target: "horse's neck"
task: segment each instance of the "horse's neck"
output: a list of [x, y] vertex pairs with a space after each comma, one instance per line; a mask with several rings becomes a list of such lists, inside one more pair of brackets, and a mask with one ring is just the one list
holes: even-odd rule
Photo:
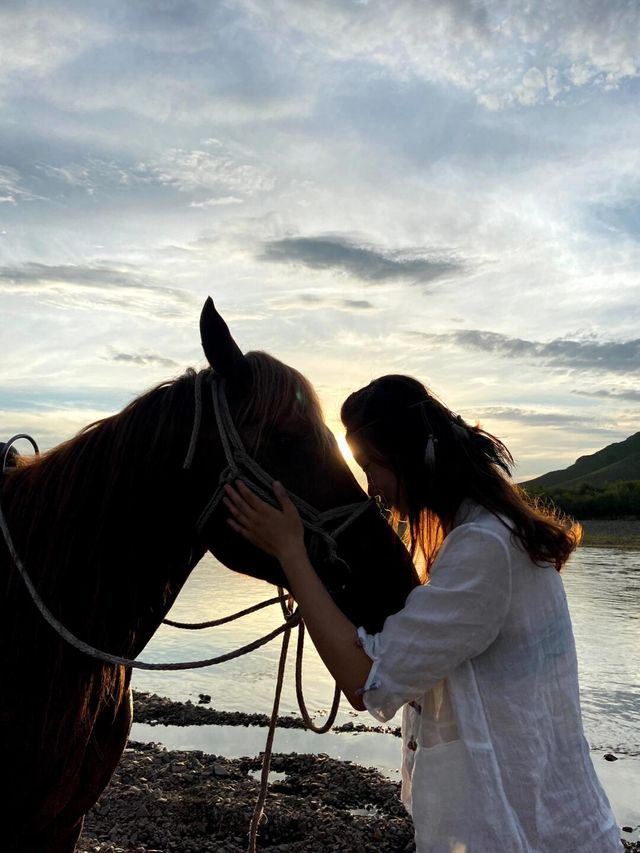
[[[20, 488], [4, 490], [3, 501], [17, 550], [44, 603], [69, 630], [91, 644], [115, 654], [137, 655], [154, 633], [188, 576], [190, 558], [201, 556], [201, 552], [193, 554], [194, 545], [185, 496], [166, 475], [145, 488], [138, 484], [106, 503], [100, 496], [108, 493], [107, 474], [104, 482], [79, 483], [65, 513], [35, 489], [20, 498]], [[30, 603], [27, 612], [38, 630], [42, 625], [34, 604]], [[13, 586], [16, 593], [22, 582], [15, 578]], [[12, 494], [15, 490], [17, 503], [13, 507]]]
[[[143, 649], [174, 602], [196, 560], [202, 556], [194, 541], [191, 524], [175, 492], [170, 489], [163, 495], [154, 495], [152, 504], [137, 512], [135, 525], [131, 525], [130, 511], [122, 510], [123, 530], [113, 532], [114, 541], [110, 548], [110, 562], [102, 566], [103, 576], [111, 576], [115, 568], [120, 580], [121, 594], [109, 595], [114, 613], [109, 631], [112, 641], [116, 646], [124, 642], [126, 653], [136, 656]], [[119, 620], [118, 614], [120, 602], [124, 603], [125, 619]]]

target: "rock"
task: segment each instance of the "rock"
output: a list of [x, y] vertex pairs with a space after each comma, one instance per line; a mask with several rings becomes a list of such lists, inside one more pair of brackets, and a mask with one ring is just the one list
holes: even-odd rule
[[608, 753], [604, 755], [604, 759], [610, 762], [616, 761], [618, 760], [617, 756], [616, 756], [611, 753]]
[[[88, 813], [77, 853], [121, 853], [128, 846], [128, 853], [142, 852], [185, 853], [189, 850], [199, 853], [245, 853], [248, 829], [256, 802], [257, 786], [247, 772], [261, 767], [259, 758], [223, 759], [201, 753], [171, 752], [152, 744], [129, 745], [109, 787], [100, 800], [99, 807]], [[399, 853], [413, 838], [412, 824], [398, 799], [398, 785], [371, 769], [346, 764], [322, 755], [274, 755], [274, 765], [286, 774], [286, 780], [270, 790], [265, 809], [268, 820], [261, 824], [258, 836], [258, 848], [280, 853], [317, 853], [371, 850], [371, 818], [352, 818], [349, 809], [375, 805], [380, 833], [374, 841], [376, 853]], [[144, 776], [150, 781], [142, 787], [139, 779], [144, 757]]]
[[[260, 769], [261, 761], [253, 756], [234, 760], [199, 753], [169, 752], [157, 745], [130, 743], [108, 789], [101, 796], [99, 807], [88, 813], [76, 853], [245, 853], [250, 821], [256, 804], [257, 786], [249, 771]], [[286, 774], [286, 780], [269, 793], [265, 809], [268, 819], [259, 826], [258, 849], [281, 853], [361, 853], [394, 853], [414, 851], [412, 823], [399, 800], [399, 785], [373, 770], [315, 754], [276, 754], [271, 766]], [[370, 816], [352, 816], [349, 809], [366, 809], [369, 804], [375, 808], [375, 837]], [[139, 784], [142, 774], [149, 783]]]

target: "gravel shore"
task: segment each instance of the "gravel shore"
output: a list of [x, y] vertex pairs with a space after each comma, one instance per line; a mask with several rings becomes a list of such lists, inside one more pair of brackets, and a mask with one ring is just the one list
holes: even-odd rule
[[640, 519], [592, 519], [581, 521], [583, 529], [583, 547], [589, 547], [630, 549], [640, 550]]
[[[207, 707], [212, 697], [201, 694], [198, 704], [188, 701], [180, 702], [153, 694], [134, 691], [135, 722], [151, 725], [176, 725], [180, 726], [193, 725], [269, 726], [269, 718], [266, 714], [222, 711]], [[368, 725], [360, 723], [348, 722], [332, 727], [333, 732], [369, 732], [386, 733], [401, 737], [400, 728], [395, 726]], [[305, 725], [301, 717], [282, 715], [278, 719], [277, 727], [304, 729]]]
[[[251, 771], [260, 771], [260, 758], [230, 760], [197, 752], [173, 752], [155, 744], [129, 743], [111, 784], [87, 818], [77, 853], [218, 853], [244, 853], [247, 848], [249, 827], [260, 785]], [[272, 768], [279, 776], [271, 782], [257, 846], [273, 853], [347, 853], [402, 853], [414, 850], [412, 824], [398, 798], [398, 786], [375, 771], [319, 755], [273, 755]]]
[[[261, 758], [252, 757], [232, 759], [196, 751], [167, 751], [162, 745], [130, 742], [111, 783], [87, 818], [76, 853], [243, 853], [247, 850], [249, 826], [258, 795]], [[332, 759], [324, 754], [274, 754], [268, 796], [258, 838], [258, 849], [278, 853], [408, 853], [414, 850], [412, 823], [399, 800], [399, 786], [374, 769]], [[138, 722], [179, 725], [211, 724], [215, 715], [223, 714], [216, 722], [228, 725], [266, 724], [267, 718], [249, 721], [246, 714], [230, 714], [203, 707], [209, 697], [201, 697], [201, 704], [181, 703], [148, 694], [135, 694], [135, 717]], [[640, 853], [640, 843], [625, 843], [626, 853]]]

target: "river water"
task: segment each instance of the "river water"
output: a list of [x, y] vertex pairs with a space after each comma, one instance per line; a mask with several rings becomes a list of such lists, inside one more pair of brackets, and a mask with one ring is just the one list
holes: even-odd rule
[[[593, 759], [620, 822], [635, 827], [635, 832], [623, 836], [630, 839], [640, 836], [640, 551], [582, 548], [575, 552], [563, 574], [577, 643], [585, 731], [593, 752]], [[211, 708], [271, 714], [280, 642], [279, 638], [251, 654], [211, 668], [174, 672], [134, 671], [134, 688], [181, 700], [190, 699], [197, 703], [199, 694], [211, 695]], [[270, 585], [228, 571], [208, 555], [193, 572], [169, 616], [174, 620], [198, 622], [235, 612], [275, 594]], [[149, 661], [194, 660], [229, 652], [276, 627], [283, 620], [278, 604], [231, 624], [201, 631], [184, 631], [162, 625], [141, 657]], [[330, 734], [319, 736], [304, 731], [278, 729], [275, 751], [322, 752], [378, 768], [397, 779], [399, 740], [388, 734]], [[259, 753], [264, 747], [266, 729], [222, 726], [188, 727], [157, 727], [135, 724], [132, 738], [159, 741], [173, 748], [196, 748], [230, 757]], [[334, 686], [311, 644], [307, 644], [304, 667], [306, 700], [310, 710], [321, 718], [328, 712]], [[297, 713], [293, 677], [293, 642], [280, 714]], [[337, 720], [377, 724], [367, 713], [356, 714], [343, 698]], [[604, 753], [616, 754], [618, 762], [604, 761]]]

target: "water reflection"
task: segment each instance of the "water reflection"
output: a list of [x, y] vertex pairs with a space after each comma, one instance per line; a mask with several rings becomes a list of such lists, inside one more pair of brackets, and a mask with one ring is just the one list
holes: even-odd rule
[[[212, 695], [211, 706], [221, 710], [246, 710], [270, 714], [281, 642], [279, 638], [249, 655], [218, 666], [181, 672], [134, 672], [134, 689], [151, 691], [178, 699], [191, 699], [196, 701], [199, 693]], [[230, 572], [207, 556], [192, 574], [170, 614], [172, 619], [186, 621], [203, 621], [237, 611], [273, 595], [273, 586]], [[192, 632], [161, 626], [141, 657], [155, 661], [196, 659], [233, 650], [272, 630], [282, 622], [281, 608], [277, 605], [215, 629]], [[321, 717], [326, 715], [333, 696], [333, 683], [309, 641], [304, 662], [305, 695], [311, 712]], [[290, 652], [288, 671], [281, 704], [282, 713], [297, 713], [293, 676], [293, 652]], [[353, 719], [350, 706], [342, 700], [339, 722]]]
[[[602, 748], [593, 758], [620, 824], [640, 825], [640, 757], [638, 722], [640, 718], [640, 552], [603, 549], [581, 549], [573, 555], [564, 577], [578, 651], [585, 727], [590, 744]], [[134, 688], [197, 702], [200, 692], [212, 695], [211, 706], [221, 710], [243, 710], [270, 714], [281, 641], [277, 640], [249, 655], [208, 669], [166, 673], [134, 672]], [[208, 556], [193, 573], [170, 615], [175, 620], [202, 621], [234, 612], [273, 595], [272, 586], [231, 573]], [[196, 659], [230, 651], [273, 629], [282, 619], [277, 606], [220, 628], [188, 633], [162, 625], [142, 657], [158, 661]], [[393, 736], [370, 733], [318, 735], [297, 729], [277, 729], [275, 752], [327, 753], [334, 757], [376, 767], [393, 779], [398, 779], [399, 741]], [[171, 748], [198, 749], [227, 757], [258, 756], [264, 749], [267, 729], [228, 726], [170, 727], [134, 724], [132, 739], [162, 742]], [[310, 643], [305, 658], [305, 689], [310, 710], [325, 716], [332, 697], [333, 684]], [[281, 707], [282, 713], [297, 713], [293, 680], [293, 661], [291, 657]], [[359, 717], [368, 724], [373, 722], [367, 714], [357, 715], [343, 700], [337, 724]], [[616, 752], [621, 760], [611, 763], [603, 760], [603, 750]], [[637, 833], [625, 837], [636, 839]]]
[[[640, 552], [606, 549], [578, 549], [563, 574], [578, 648], [585, 728], [591, 744], [640, 755], [640, 738], [637, 721], [640, 717]], [[197, 699], [199, 693], [211, 694], [213, 707], [222, 710], [246, 710], [270, 714], [280, 643], [279, 638], [252, 654], [215, 667], [182, 672], [135, 672], [134, 687], [179, 699]], [[173, 620], [200, 621], [232, 613], [273, 595], [272, 586], [228, 571], [209, 556], [196, 568], [171, 612]], [[275, 628], [282, 620], [278, 605], [219, 628], [190, 632], [162, 626], [145, 651], [143, 658], [158, 661], [194, 659], [230, 651]], [[310, 709], [324, 717], [332, 699], [333, 684], [310, 642], [305, 657], [305, 691]], [[293, 660], [291, 656], [281, 705], [282, 713], [297, 713], [293, 677]], [[353, 720], [356, 715], [343, 699], [337, 723]], [[367, 714], [361, 714], [362, 722], [372, 722]]]
[[[387, 734], [365, 733], [328, 733], [320, 737], [308, 731], [289, 729], [277, 729], [274, 747], [275, 753], [325, 753], [333, 758], [350, 761], [363, 766], [376, 768], [393, 781], [399, 781], [400, 740]], [[131, 735], [133, 740], [160, 742], [170, 749], [197, 750], [228, 758], [257, 757], [264, 751], [267, 733], [267, 728], [232, 726], [199, 726], [183, 727], [134, 724]], [[593, 754], [594, 766], [609, 798], [619, 826], [640, 827], [640, 805], [638, 794], [640, 783], [640, 758], [625, 756], [614, 762], [604, 760], [603, 752]], [[640, 835], [639, 831], [624, 836], [629, 840], [636, 840]], [[277, 781], [279, 774], [270, 775], [270, 780]], [[254, 772], [257, 779], [260, 773]]]
[[591, 744], [617, 749], [632, 754], [640, 754], [640, 735], [638, 727], [640, 712], [640, 629], [637, 622], [640, 609], [640, 552], [615, 549], [590, 549], [578, 549], [572, 557], [564, 577], [573, 623], [579, 662], [581, 691], [585, 728]]
[[[399, 779], [400, 739], [386, 734], [368, 733], [328, 733], [321, 736], [307, 730], [278, 728], [275, 736], [274, 753], [326, 753], [337, 759], [354, 762], [364, 766], [378, 768], [390, 778], [395, 780]], [[154, 726], [134, 723], [130, 739], [146, 742], [159, 742], [172, 749], [199, 750], [228, 758], [257, 757], [264, 751], [267, 734], [266, 727], [224, 726]]]

